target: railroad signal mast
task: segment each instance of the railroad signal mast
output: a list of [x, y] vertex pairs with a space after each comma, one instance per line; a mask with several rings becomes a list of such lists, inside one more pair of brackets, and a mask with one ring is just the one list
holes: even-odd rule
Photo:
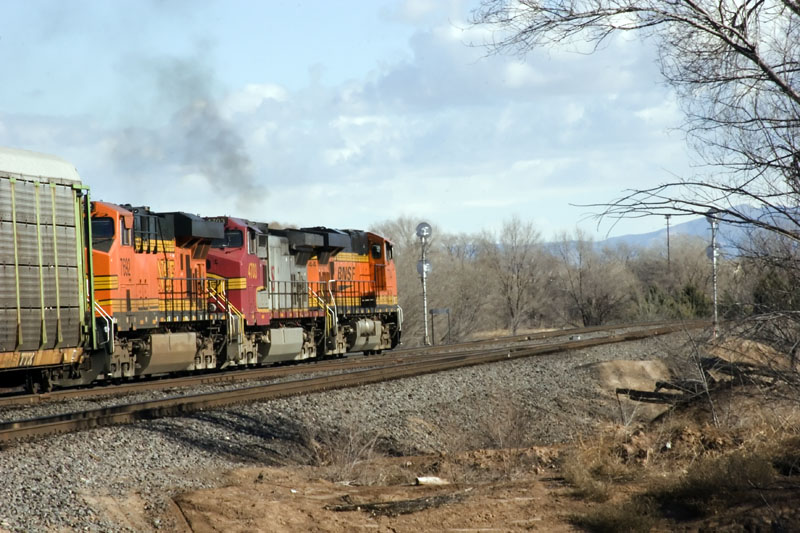
[[424, 328], [424, 336], [423, 341], [425, 346], [430, 346], [430, 341], [428, 331], [428, 316], [427, 293], [427, 276], [431, 269], [431, 263], [427, 260], [426, 253], [429, 243], [429, 239], [432, 234], [432, 227], [426, 222], [421, 222], [416, 228], [416, 234], [420, 240], [421, 244], [421, 259], [417, 265], [417, 270], [421, 277], [422, 285], [423, 306]]
[[717, 241], [717, 231], [719, 227], [719, 221], [718, 214], [721, 212], [715, 208], [711, 208], [706, 214], [706, 218], [710, 224], [711, 234], [711, 244], [707, 252], [712, 264], [712, 280], [713, 302], [713, 338], [717, 339], [718, 321], [718, 303], [717, 280], [717, 267], [719, 252]]

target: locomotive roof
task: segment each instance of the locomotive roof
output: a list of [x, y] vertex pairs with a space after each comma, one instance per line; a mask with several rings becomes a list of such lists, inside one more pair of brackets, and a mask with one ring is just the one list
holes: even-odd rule
[[4, 147], [0, 147], [0, 174], [29, 177], [54, 178], [79, 182], [81, 179], [74, 165], [56, 156], [26, 150]]

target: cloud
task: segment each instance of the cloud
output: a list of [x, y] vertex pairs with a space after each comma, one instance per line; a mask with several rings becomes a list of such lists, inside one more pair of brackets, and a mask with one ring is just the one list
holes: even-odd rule
[[657, 85], [653, 52], [638, 42], [613, 41], [605, 51], [591, 57], [554, 51], [533, 53], [523, 61], [516, 57], [487, 56], [484, 49], [468, 45], [486, 38], [485, 30], [466, 27], [463, 2], [399, 2], [391, 16], [417, 28], [408, 42], [408, 55], [376, 65], [359, 77], [337, 85], [325, 85], [318, 76], [306, 87], [292, 87], [278, 79], [249, 79], [237, 86], [219, 76], [220, 69], [211, 60], [214, 44], [201, 40], [183, 56], [138, 56], [122, 63], [119, 74], [129, 89], [120, 98], [130, 111], [127, 128], [100, 126], [92, 116], [49, 120], [0, 114], [0, 140], [70, 157], [103, 199], [149, 205], [162, 210], [182, 209], [207, 215], [223, 213], [296, 224], [363, 227], [404, 213], [429, 219], [449, 231], [474, 232], [514, 215], [536, 220], [545, 234], [573, 226], [584, 210], [569, 204], [609, 201], [626, 188], [659, 181], [667, 170], [684, 171], [682, 140], [664, 132], [677, 124], [681, 114], [665, 88]]
[[508, 87], [513, 89], [526, 88], [532, 90], [536, 87], [545, 84], [546, 78], [541, 72], [537, 72], [531, 65], [521, 62], [512, 62], [507, 64], [505, 68], [506, 73], [504, 80]]
[[224, 118], [230, 120], [235, 114], [245, 114], [255, 112], [265, 101], [284, 102], [289, 98], [289, 92], [278, 84], [247, 84], [242, 90], [236, 91], [226, 97], [221, 106], [221, 113]]

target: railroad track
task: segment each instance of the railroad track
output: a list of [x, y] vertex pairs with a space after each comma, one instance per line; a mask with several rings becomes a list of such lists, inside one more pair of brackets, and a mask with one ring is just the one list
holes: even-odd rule
[[[488, 349], [482, 344], [470, 347], [470, 343], [460, 349], [454, 345], [447, 346], [449, 353], [432, 353], [428, 350], [417, 353], [396, 354], [389, 358], [362, 358], [350, 362], [351, 369], [368, 364], [373, 368], [358, 369], [336, 374], [246, 387], [242, 388], [132, 403], [38, 418], [0, 423], [0, 442], [56, 433], [67, 432], [161, 417], [185, 415], [207, 409], [255, 401], [357, 386], [494, 362], [548, 354], [640, 339], [684, 330], [707, 327], [708, 321], [697, 321], [689, 323], [658, 324], [604, 336], [584, 339], [578, 337], [577, 330], [550, 336], [571, 336], [566, 341], [535, 345], [515, 345], [514, 337], [509, 345]], [[304, 367], [283, 367], [275, 369], [264, 369], [264, 373], [293, 371], [306, 372]], [[589, 329], [593, 331], [624, 328], [583, 328], [581, 335]], [[349, 359], [335, 365], [345, 369]], [[315, 365], [309, 372], [320, 372], [319, 366]], [[425, 357], [420, 356], [422, 352], [429, 354]], [[209, 376], [197, 378], [207, 380]]]
[[[623, 331], [631, 329], [672, 326], [672, 322], [649, 322], [637, 324], [616, 326], [599, 326], [547, 331], [513, 336], [489, 338], [459, 343], [397, 350], [380, 356], [350, 356], [345, 359], [323, 360], [283, 366], [224, 371], [185, 376], [143, 380], [113, 384], [105, 384], [87, 388], [58, 390], [37, 394], [19, 394], [0, 396], [0, 408], [41, 404], [56, 401], [129, 395], [137, 392], [216, 385], [233, 385], [239, 383], [281, 378], [292, 375], [297, 375], [401, 364], [413, 358], [434, 356], [438, 354], [467, 352], [484, 350], [489, 346], [499, 346], [508, 347], [564, 337], [575, 337], [600, 332]], [[682, 323], [687, 328], [705, 327], [709, 324], [705, 321]]]

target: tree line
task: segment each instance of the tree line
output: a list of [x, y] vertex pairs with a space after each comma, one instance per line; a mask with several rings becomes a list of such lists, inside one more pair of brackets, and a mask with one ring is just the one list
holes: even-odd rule
[[[790, 356], [793, 370], [800, 341], [800, 312], [798, 288], [798, 247], [800, 243], [800, 0], [704, 0], [682, 1], [642, 0], [481, 0], [472, 17], [472, 24], [491, 35], [483, 44], [489, 53], [512, 53], [523, 57], [539, 49], [558, 48], [590, 53], [622, 35], [635, 37], [657, 49], [661, 79], [672, 88], [684, 113], [683, 129], [690, 147], [705, 165], [702, 172], [643, 189], [626, 191], [619, 198], [597, 206], [600, 217], [615, 218], [673, 215], [706, 215], [725, 223], [747, 228], [752, 237], [742, 243], [734, 261], [723, 261], [719, 303], [728, 318], [738, 317], [738, 333], [768, 344]], [[693, 309], [700, 314], [707, 303], [707, 279], [678, 281], [671, 273], [667, 282], [651, 282], [637, 274], [638, 260], [626, 264], [636, 280], [633, 301], [646, 304], [622, 305], [618, 309], [686, 312]]]
[[[546, 242], [532, 223], [513, 216], [496, 232], [485, 231], [475, 234], [449, 234], [435, 228], [426, 254], [434, 267], [428, 275], [428, 308], [449, 310], [449, 318], [443, 314], [434, 315], [434, 344], [463, 341], [478, 335], [511, 334], [540, 329], [588, 326], [666, 319], [710, 318], [713, 310], [711, 263], [707, 254], [709, 241], [695, 236], [672, 236], [668, 253], [666, 242], [646, 248], [624, 245], [600, 246], [580, 230], [559, 235], [553, 242]], [[800, 272], [794, 267], [795, 241], [757, 230], [733, 253], [718, 258], [718, 308], [721, 319], [729, 320], [782, 315], [800, 310]], [[423, 337], [422, 288], [416, 266], [421, 256], [421, 244], [415, 233], [417, 220], [402, 216], [371, 228], [394, 242], [400, 301], [404, 314], [404, 345], [420, 345]]]

